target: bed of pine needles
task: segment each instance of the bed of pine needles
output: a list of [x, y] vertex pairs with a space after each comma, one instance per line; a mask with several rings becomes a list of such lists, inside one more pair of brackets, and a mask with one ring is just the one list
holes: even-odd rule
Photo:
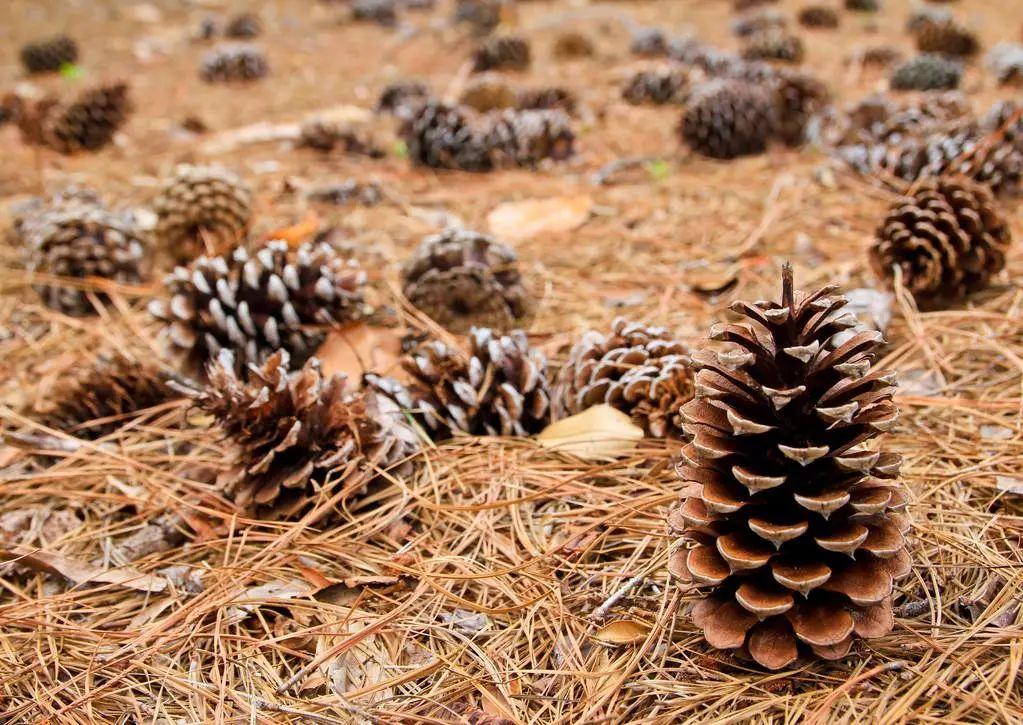
[[[155, 360], [154, 326], [144, 309], [152, 287], [115, 290], [98, 318], [67, 318], [40, 306], [11, 240], [0, 247], [0, 544], [13, 536], [44, 558], [0, 569], [0, 721], [69, 723], [334, 722], [913, 722], [1017, 722], [1023, 718], [1023, 506], [1023, 220], [1017, 206], [1007, 209], [1017, 244], [997, 285], [960, 308], [921, 314], [905, 294], [896, 295], [882, 364], [899, 372], [901, 420], [884, 445], [904, 455], [914, 571], [896, 590], [896, 628], [889, 637], [858, 643], [846, 659], [765, 673], [708, 646], [684, 614], [688, 601], [668, 579], [665, 513], [679, 492], [668, 444], [646, 441], [627, 457], [603, 463], [552, 453], [528, 439], [463, 439], [427, 448], [414, 476], [375, 487], [367, 497], [344, 503], [327, 528], [314, 519], [271, 523], [241, 517], [210, 481], [227, 451], [206, 420], [178, 400], [127, 418], [116, 432], [94, 442], [39, 425], [36, 419], [64, 378], [113, 349]], [[155, 25], [111, 4], [16, 2], [0, 10], [25, 19], [0, 25], [7, 50], [45, 30], [47, 5], [60, 5], [86, 43], [84, 68], [95, 77], [122, 74], [132, 81], [138, 110], [121, 145], [90, 157], [54, 158], [23, 146], [12, 128], [0, 129], [1, 208], [71, 180], [96, 186], [113, 199], [145, 203], [162, 173], [179, 160], [215, 160], [241, 170], [256, 189], [256, 235], [310, 221], [339, 225], [368, 269], [382, 302], [397, 307], [395, 265], [448, 215], [485, 229], [487, 212], [507, 200], [585, 194], [594, 201], [591, 219], [574, 232], [546, 233], [515, 244], [542, 301], [529, 333], [558, 361], [577, 333], [621, 315], [674, 328], [697, 347], [732, 299], [775, 296], [780, 260], [792, 259], [801, 288], [835, 281], [847, 290], [872, 285], [864, 254], [892, 192], [834, 170], [819, 150], [783, 151], [723, 165], [687, 156], [675, 139], [678, 110], [628, 107], [617, 98], [617, 72], [631, 63], [621, 16], [677, 28], [687, 23], [728, 48], [729, 3], [718, 1], [527, 4], [520, 20], [540, 49], [553, 38], [552, 17], [591, 32], [614, 62], [582, 61], [569, 74], [542, 53], [525, 81], [574, 82], [592, 114], [579, 140], [580, 159], [560, 168], [477, 175], [416, 170], [396, 154], [380, 161], [293, 149], [283, 143], [203, 146], [253, 122], [290, 123], [336, 103], [370, 106], [381, 83], [415, 72], [443, 90], [456, 77], [469, 45], [445, 29], [401, 38], [374, 26], [338, 26], [331, 5], [285, 0], [261, 8], [280, 31], [264, 38], [273, 74], [253, 91], [201, 86], [194, 72], [199, 53], [174, 39], [192, 29], [202, 10], [155, 2], [164, 19]], [[805, 33], [811, 62], [842, 98], [859, 98], [882, 79], [842, 64], [842, 56], [869, 41], [910, 47], [901, 27], [910, 3], [889, 0], [871, 35], [852, 20], [838, 33]], [[380, 182], [388, 199], [376, 207], [313, 208], [287, 189], [295, 177], [317, 183], [353, 178]], [[1017, 3], [964, 0], [956, 5], [992, 44], [1023, 19]], [[633, 156], [663, 159], [663, 163], [638, 163], [600, 186], [591, 177], [609, 161]], [[199, 115], [213, 130], [203, 139], [180, 137], [170, 129], [187, 115]], [[980, 109], [999, 94], [974, 68], [966, 83]], [[175, 52], [139, 63], [134, 52], [145, 41], [179, 43]], [[0, 76], [6, 84], [19, 77], [14, 53], [4, 51]]]

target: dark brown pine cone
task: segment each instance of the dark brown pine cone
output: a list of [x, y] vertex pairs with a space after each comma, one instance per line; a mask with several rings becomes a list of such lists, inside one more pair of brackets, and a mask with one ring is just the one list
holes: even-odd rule
[[551, 408], [546, 358], [541, 351], [529, 346], [526, 334], [517, 330], [503, 336], [487, 328], [471, 328], [468, 354], [437, 341], [423, 343], [401, 362], [411, 381], [407, 388], [393, 380], [372, 375], [367, 376], [367, 385], [393, 399], [400, 408], [412, 413], [434, 440], [448, 439], [457, 432], [475, 435], [525, 436], [539, 432], [550, 422]]
[[902, 282], [922, 305], [931, 306], [960, 299], [969, 293], [987, 287], [992, 276], [1003, 270], [1011, 240], [1010, 230], [988, 189], [963, 177], [928, 180], [921, 183], [912, 194], [892, 207], [878, 233], [878, 238], [871, 250], [871, 262], [877, 275], [891, 284], [895, 268], [900, 269]]
[[30, 73], [38, 73], [59, 71], [66, 64], [73, 64], [77, 61], [79, 54], [78, 46], [73, 39], [65, 35], [61, 35], [40, 41], [27, 44], [20, 51], [21, 62], [26, 71]]
[[611, 333], [607, 335], [594, 331], [587, 332], [573, 348], [566, 363], [559, 372], [554, 393], [555, 415], [560, 418], [571, 416], [599, 404], [608, 404], [627, 414], [649, 436], [679, 438], [682, 434], [680, 409], [694, 394], [693, 372], [687, 346], [664, 328], [646, 326], [620, 318], [613, 321]]
[[556, 86], [549, 86], [537, 88], [520, 90], [517, 95], [517, 107], [521, 110], [560, 110], [568, 114], [574, 113], [578, 102], [575, 94], [567, 88]]
[[747, 60], [772, 60], [793, 63], [800, 63], [804, 56], [804, 49], [803, 42], [798, 36], [783, 32], [775, 31], [766, 31], [751, 36], [743, 48], [742, 57]]
[[953, 20], [941, 22], [924, 22], [916, 33], [916, 41], [917, 49], [923, 53], [936, 53], [951, 56], [965, 57], [974, 55], [980, 50], [980, 43], [976, 34]]
[[463, 229], [450, 228], [438, 234], [426, 237], [411, 258], [405, 263], [402, 274], [405, 295], [412, 304], [448, 330], [461, 333], [475, 326], [484, 326], [506, 331], [521, 323], [531, 312], [532, 305], [520, 275], [517, 256], [511, 248], [486, 235]]
[[484, 120], [482, 143], [497, 166], [515, 166], [531, 168], [546, 159], [561, 161], [573, 156], [575, 135], [568, 114], [559, 110], [507, 110], [490, 114]]
[[395, 26], [398, 20], [396, 0], [353, 0], [351, 7], [352, 20], [372, 22], [387, 27]]
[[881, 9], [880, 0], [845, 0], [845, 8], [849, 10], [865, 12], [875, 12]]
[[803, 26], [809, 28], [825, 28], [829, 29], [838, 27], [840, 23], [838, 13], [832, 7], [821, 5], [810, 5], [801, 9], [798, 15], [798, 22]]
[[[126, 285], [135, 285], [142, 281], [148, 241], [131, 214], [107, 210], [93, 192], [74, 192], [54, 197], [45, 204], [38, 205], [15, 225], [27, 255], [26, 267], [30, 272], [82, 281], [100, 279]], [[94, 313], [95, 309], [86, 291], [57, 281], [53, 284], [39, 283], [34, 287], [48, 306], [66, 314], [79, 316]]]
[[354, 261], [341, 259], [328, 244], [306, 243], [291, 251], [286, 242], [277, 240], [268, 242], [253, 254], [240, 247], [220, 257], [199, 257], [188, 267], [177, 267], [165, 282], [168, 300], [154, 300], [149, 309], [154, 316], [165, 323], [162, 335], [171, 351], [180, 355], [188, 372], [198, 372], [223, 349], [232, 350], [239, 365], [261, 364], [280, 348], [287, 351], [297, 366], [314, 354], [324, 339], [323, 328], [358, 319], [367, 311], [362, 298], [365, 275]]
[[776, 105], [772, 96], [768, 91], [743, 81], [719, 79], [710, 81], [697, 87], [691, 95], [683, 118], [681, 136], [695, 151], [711, 158], [726, 159], [763, 152], [775, 130], [776, 122]]
[[375, 109], [377, 113], [391, 114], [403, 120], [407, 120], [415, 115], [430, 99], [432, 94], [427, 86], [419, 81], [405, 81], [388, 85], [382, 90]]
[[893, 90], [915, 90], [919, 91], [938, 90], [949, 90], [957, 88], [960, 82], [963, 70], [961, 64], [955, 61], [936, 54], [923, 54], [910, 59], [898, 67], [893, 73], [890, 80], [890, 85]]
[[409, 158], [417, 165], [446, 169], [459, 169], [469, 171], [490, 171], [493, 167], [492, 156], [468, 111], [441, 103], [431, 101], [423, 105], [404, 125], [402, 132]]
[[63, 154], [70, 154], [81, 151], [95, 151], [108, 144], [127, 119], [132, 109], [126, 83], [116, 83], [97, 86], [82, 92], [74, 102], [66, 105], [52, 98], [47, 98], [40, 101], [18, 103], [17, 120], [24, 139], [29, 143], [45, 145]]
[[526, 70], [531, 62], [531, 56], [530, 45], [526, 39], [515, 36], [496, 36], [487, 39], [477, 48], [473, 55], [473, 71], [478, 72], [493, 70], [506, 70], [519, 71]]
[[203, 57], [200, 68], [200, 78], [207, 83], [221, 83], [246, 82], [265, 77], [270, 70], [263, 52], [257, 47], [246, 44], [227, 44], [212, 50]]
[[743, 323], [717, 325], [710, 339], [732, 343], [732, 350], [716, 354], [706, 350], [695, 354], [697, 397], [683, 407], [684, 428], [692, 440], [684, 448], [679, 472], [686, 488], [681, 506], [669, 514], [669, 528], [696, 544], [673, 552], [668, 569], [685, 584], [708, 592], [691, 610], [693, 620], [712, 647], [740, 651], [768, 669], [782, 669], [809, 651], [824, 659], [840, 659], [848, 653], [855, 637], [872, 638], [885, 635], [893, 628], [892, 583], [910, 572], [911, 561], [905, 549], [904, 495], [897, 480], [901, 460], [897, 454], [879, 452], [865, 443], [894, 426], [898, 411], [892, 400], [894, 375], [870, 368], [882, 336], [874, 331], [861, 331], [836, 347], [834, 335], [857, 325], [856, 316], [841, 310], [847, 301], [827, 287], [805, 296], [794, 293], [791, 268], [785, 267], [781, 302], [737, 303], [731, 308], [744, 318]]
[[244, 236], [251, 216], [251, 190], [238, 176], [222, 167], [181, 164], [176, 167], [153, 202], [153, 210], [157, 216], [156, 234], [160, 243], [179, 260], [187, 260], [203, 250], [211, 251], [234, 244]]
[[377, 140], [373, 138], [372, 128], [357, 123], [327, 118], [314, 118], [301, 124], [298, 145], [326, 152], [337, 150], [347, 154], [364, 155], [373, 158], [382, 158], [385, 154]]
[[203, 391], [192, 393], [197, 407], [214, 416], [235, 449], [230, 469], [221, 476], [221, 482], [240, 509], [262, 516], [286, 517], [319, 504], [318, 499], [344, 490], [346, 498], [359, 495], [381, 470], [404, 476], [418, 447], [417, 438], [392, 402], [371, 392], [361, 394], [348, 389], [346, 376], [338, 375], [325, 379], [315, 358], [293, 372], [286, 352], [278, 351], [261, 366], [250, 371], [246, 379], [238, 378], [238, 363], [226, 349], [209, 369], [209, 384]]
[[829, 90], [822, 81], [808, 74], [797, 71], [787, 70], [778, 74], [774, 87], [777, 103], [777, 135], [788, 145], [797, 146], [805, 141], [807, 126], [813, 116], [823, 110], [830, 98]]
[[228, 22], [224, 32], [227, 37], [239, 39], [250, 39], [261, 34], [262, 30], [262, 24], [258, 16], [252, 13], [245, 12], [235, 16]]
[[674, 67], [666, 67], [657, 69], [638, 71], [627, 81], [622, 90], [622, 97], [630, 103], [635, 104], [651, 103], [659, 105], [684, 103], [687, 95], [689, 73], [685, 69]]

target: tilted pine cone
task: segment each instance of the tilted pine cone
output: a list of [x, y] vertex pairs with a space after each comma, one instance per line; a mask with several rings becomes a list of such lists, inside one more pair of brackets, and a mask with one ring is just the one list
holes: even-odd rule
[[878, 238], [871, 250], [871, 262], [877, 275], [891, 283], [894, 268], [900, 268], [903, 283], [919, 302], [927, 306], [934, 306], [943, 301], [960, 299], [969, 293], [986, 287], [992, 277], [1004, 268], [1011, 239], [1010, 230], [989, 191], [983, 186], [961, 177], [930, 180], [921, 183], [910, 196], [892, 207], [878, 233]]
[[414, 432], [406, 425], [394, 404], [372, 392], [359, 394], [348, 389], [346, 376], [336, 375], [325, 379], [315, 358], [293, 372], [287, 353], [279, 350], [257, 368], [251, 368], [247, 380], [238, 378], [238, 362], [225, 349], [209, 370], [209, 384], [202, 392], [192, 393], [197, 407], [213, 415], [235, 449], [231, 467], [220, 480], [240, 508], [257, 514], [287, 517], [312, 506], [323, 487], [330, 485], [350, 496], [359, 495], [380, 470], [402, 475], [418, 447]]
[[37, 73], [58, 71], [66, 64], [73, 64], [77, 61], [79, 53], [78, 47], [73, 39], [65, 35], [61, 35], [49, 39], [27, 44], [20, 50], [20, 57], [25, 70], [30, 73]]
[[377, 103], [376, 112], [390, 114], [404, 120], [412, 118], [430, 99], [432, 94], [427, 86], [419, 81], [405, 81], [388, 85], [382, 91]]
[[82, 92], [74, 102], [66, 105], [52, 98], [46, 98], [40, 101], [21, 103], [17, 120], [23, 136], [28, 143], [45, 145], [63, 154], [70, 154], [81, 151], [95, 151], [108, 144], [127, 119], [132, 107], [128, 97], [128, 86], [123, 83], [114, 83], [95, 87]]
[[625, 413], [650, 436], [678, 438], [681, 434], [680, 407], [693, 397], [694, 385], [688, 347], [665, 328], [646, 326], [619, 318], [614, 321], [609, 336], [593, 331], [587, 332], [573, 348], [566, 363], [559, 372], [554, 393], [556, 417], [565, 417], [579, 413], [595, 405], [607, 403]]
[[180, 260], [189, 259], [202, 249], [216, 249], [238, 241], [245, 234], [251, 215], [251, 193], [248, 186], [237, 176], [222, 167], [181, 164], [176, 167], [153, 202], [153, 209], [157, 216], [156, 234], [161, 244]]
[[770, 93], [749, 83], [733, 80], [714, 80], [697, 87], [691, 95], [683, 119], [681, 130], [682, 138], [696, 151], [706, 156], [719, 159], [727, 159], [764, 152], [776, 126], [776, 111], [774, 101]]
[[774, 90], [777, 101], [777, 135], [787, 144], [795, 146], [805, 141], [807, 126], [813, 116], [823, 110], [831, 97], [827, 87], [823, 82], [811, 75], [796, 71], [787, 71], [779, 74], [774, 85]]
[[404, 293], [412, 304], [448, 330], [461, 333], [476, 325], [506, 330], [521, 323], [532, 311], [529, 294], [523, 285], [515, 251], [491, 237], [464, 229], [450, 228], [438, 234], [426, 237], [402, 269]]
[[459, 99], [459, 103], [476, 111], [485, 113], [490, 111], [516, 107], [518, 100], [516, 91], [498, 74], [484, 73], [469, 80]]
[[544, 87], [520, 90], [517, 95], [517, 107], [521, 110], [561, 110], [568, 114], [574, 113], [577, 106], [577, 98], [571, 90], [557, 86]]
[[[99, 278], [127, 285], [138, 284], [142, 279], [148, 241], [130, 214], [106, 209], [95, 194], [88, 192], [59, 195], [16, 222], [16, 228], [27, 254], [27, 268], [30, 272], [80, 280]], [[70, 315], [86, 315], [95, 311], [86, 291], [57, 284], [40, 284], [35, 287], [48, 306]]]
[[773, 60], [794, 63], [801, 62], [805, 53], [802, 40], [797, 36], [783, 32], [773, 31], [767, 31], [751, 36], [749, 40], [744, 46], [742, 53], [743, 58], [747, 60]]
[[811, 5], [803, 8], [798, 15], [798, 20], [801, 25], [808, 28], [837, 28], [840, 23], [838, 13], [831, 7], [820, 5]]
[[437, 102], [428, 102], [405, 123], [402, 131], [409, 157], [415, 164], [428, 167], [472, 171], [490, 171], [493, 167], [493, 161], [482, 137], [475, 126], [469, 113], [462, 109]]
[[530, 44], [525, 39], [515, 36], [496, 36], [487, 39], [477, 48], [473, 55], [473, 69], [476, 73], [491, 70], [510, 70], [519, 71], [527, 69], [531, 62]]
[[890, 81], [891, 88], [895, 90], [916, 90], [920, 91], [935, 90], [949, 90], [957, 88], [960, 82], [963, 69], [960, 63], [942, 56], [933, 54], [923, 54], [906, 61], [893, 72]]
[[486, 120], [488, 126], [484, 129], [483, 144], [496, 165], [503, 166], [515, 166], [531, 168], [546, 159], [561, 161], [573, 156], [575, 135], [569, 118], [565, 112], [558, 110], [507, 110], [487, 115]]
[[542, 352], [530, 346], [525, 334], [517, 330], [503, 336], [487, 328], [471, 328], [468, 354], [437, 341], [423, 343], [401, 362], [411, 381], [407, 388], [388, 378], [367, 375], [367, 384], [394, 399], [399, 407], [412, 413], [434, 440], [448, 439], [456, 432], [479, 435], [524, 436], [540, 432], [550, 421], [551, 409], [546, 357]]
[[269, 67], [263, 52], [255, 46], [244, 44], [228, 44], [212, 50], [203, 57], [200, 68], [200, 78], [207, 83], [224, 83], [253, 81], [267, 75]]
[[682, 103], [686, 100], [689, 74], [684, 69], [673, 67], [638, 71], [627, 81], [622, 90], [622, 97], [631, 104], [649, 103], [661, 105], [666, 104]]
[[938, 53], [943, 55], [964, 57], [974, 55], [979, 51], [980, 43], [975, 33], [954, 21], [943, 22], [924, 22], [916, 34], [917, 49], [923, 53]]
[[279, 348], [287, 351], [298, 366], [315, 353], [325, 337], [321, 328], [357, 319], [366, 312], [362, 297], [365, 275], [354, 261], [341, 259], [328, 244], [306, 243], [291, 251], [285, 241], [270, 241], [252, 255], [242, 247], [220, 257], [199, 257], [187, 268], [178, 266], [165, 282], [169, 299], [153, 301], [149, 311], [166, 325], [162, 333], [172, 351], [183, 356], [186, 369], [197, 372], [222, 349], [232, 350], [239, 365], [260, 364]]
[[382, 158], [385, 154], [377, 141], [373, 137], [369, 127], [352, 122], [327, 118], [313, 118], [301, 124], [298, 145], [326, 152], [332, 151], [336, 149], [348, 154], [364, 155], [373, 158]]
[[857, 324], [856, 316], [841, 311], [846, 299], [830, 296], [833, 286], [799, 297], [793, 290], [791, 267], [785, 267], [781, 302], [737, 303], [731, 308], [746, 319], [741, 323], [716, 326], [710, 338], [734, 344], [735, 349], [717, 355], [706, 350], [695, 354], [697, 397], [683, 407], [684, 428], [693, 440], [684, 447], [679, 473], [690, 494], [669, 517], [669, 526], [697, 544], [674, 552], [669, 570], [682, 581], [710, 590], [692, 609], [692, 618], [712, 647], [738, 650], [768, 669], [781, 669], [809, 650], [825, 660], [846, 656], [855, 637], [870, 638], [886, 635], [893, 626], [891, 599], [894, 580], [909, 574], [910, 560], [904, 548], [908, 521], [899, 513], [906, 503], [897, 480], [901, 458], [866, 446], [867, 442], [893, 426], [899, 412], [892, 401], [894, 375], [870, 369], [881, 333], [863, 330], [836, 348], [833, 337]]

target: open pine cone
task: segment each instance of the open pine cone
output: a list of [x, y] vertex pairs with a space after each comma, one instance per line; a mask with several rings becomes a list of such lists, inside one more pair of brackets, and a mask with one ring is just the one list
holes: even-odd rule
[[197, 407], [214, 416], [235, 449], [232, 465], [220, 480], [241, 509], [263, 515], [287, 516], [310, 506], [313, 498], [324, 486], [337, 487], [349, 496], [360, 494], [380, 470], [402, 475], [418, 447], [417, 439], [392, 402], [372, 392], [360, 393], [349, 390], [345, 376], [339, 374], [325, 380], [315, 358], [292, 373], [286, 351], [278, 351], [261, 366], [250, 368], [247, 381], [237, 377], [238, 364], [226, 349], [209, 369], [209, 384], [204, 391], [192, 393]]
[[923, 22], [916, 32], [917, 49], [923, 53], [936, 53], [948, 56], [956, 56], [963, 57], [975, 55], [980, 50], [980, 42], [976, 34], [972, 31], [953, 20]]
[[871, 262], [878, 276], [890, 282], [896, 267], [900, 269], [903, 282], [920, 304], [931, 306], [947, 300], [955, 300], [987, 286], [992, 276], [1003, 269], [1011, 239], [1010, 230], [988, 189], [965, 178], [959, 177], [922, 181], [912, 195], [893, 206], [878, 232], [878, 239], [871, 251]]
[[574, 154], [575, 135], [568, 115], [562, 110], [527, 110], [508, 109], [485, 116], [486, 124], [483, 134], [483, 144], [496, 165], [532, 168], [545, 159], [557, 161], [565, 160]]
[[532, 310], [529, 295], [522, 282], [516, 253], [511, 248], [486, 235], [463, 229], [451, 228], [440, 233], [426, 237], [402, 270], [404, 293], [411, 303], [445, 328], [455, 332], [464, 332], [474, 325], [506, 330], [521, 322]]
[[776, 126], [776, 108], [772, 95], [767, 91], [744, 81], [717, 79], [697, 87], [691, 95], [683, 119], [681, 130], [682, 137], [695, 151], [712, 158], [727, 159], [764, 152]]
[[24, 139], [29, 143], [47, 146], [62, 154], [71, 154], [82, 151], [97, 151], [112, 141], [116, 133], [125, 123], [132, 109], [128, 94], [128, 86], [124, 83], [111, 83], [84, 90], [70, 105], [48, 97], [34, 102], [22, 102], [17, 116], [18, 124]]
[[200, 78], [207, 83], [232, 83], [249, 82], [265, 77], [269, 71], [269, 65], [263, 53], [257, 46], [241, 43], [230, 43], [212, 50], [203, 57], [200, 68]]
[[922, 54], [908, 60], [893, 71], [889, 84], [893, 90], [908, 91], [952, 90], [958, 87], [963, 73], [963, 68], [961, 63], [937, 54]]
[[658, 105], [682, 103], [686, 100], [689, 78], [689, 74], [685, 69], [670, 66], [666, 67], [638, 71], [627, 80], [622, 90], [622, 97], [631, 104], [637, 104], [649, 103]]
[[245, 234], [251, 215], [251, 190], [238, 176], [219, 166], [200, 166], [181, 164], [176, 167], [153, 202], [153, 209], [157, 216], [156, 234], [161, 245], [170, 251], [178, 260], [186, 260], [206, 249], [215, 250], [238, 241]]
[[609, 336], [593, 331], [587, 332], [573, 348], [566, 363], [559, 372], [554, 392], [556, 417], [565, 417], [579, 413], [595, 405], [606, 403], [626, 413], [649, 437], [681, 437], [680, 407], [694, 395], [693, 375], [687, 346], [664, 328], [645, 326], [619, 318], [614, 321]]
[[503, 70], [522, 71], [527, 69], [531, 62], [531, 50], [529, 42], [523, 38], [515, 36], [494, 36], [483, 41], [473, 54], [473, 71], [478, 72], [493, 70]]
[[57, 72], [66, 64], [73, 64], [78, 60], [79, 51], [76, 42], [68, 36], [62, 35], [35, 42], [29, 43], [22, 47], [20, 54], [22, 64], [28, 73]]
[[446, 169], [459, 169], [469, 171], [490, 171], [493, 167], [493, 159], [468, 110], [438, 102], [429, 101], [423, 104], [403, 125], [402, 132], [410, 160], [417, 165]]
[[669, 515], [669, 527], [697, 544], [673, 553], [669, 569], [682, 581], [710, 592], [692, 608], [692, 619], [713, 647], [740, 651], [770, 670], [784, 668], [808, 650], [827, 660], [847, 655], [854, 637], [872, 638], [887, 634], [894, 625], [891, 600], [894, 580], [909, 574], [910, 560], [904, 548], [908, 521], [899, 514], [906, 502], [897, 480], [901, 457], [866, 446], [867, 442], [891, 428], [897, 416], [892, 375], [871, 369], [875, 349], [882, 343], [880, 332], [862, 331], [835, 348], [833, 336], [858, 324], [854, 315], [841, 312], [845, 299], [831, 296], [832, 286], [798, 297], [793, 289], [791, 268], [785, 267], [781, 302], [736, 303], [732, 309], [744, 318], [744, 323], [717, 325], [710, 338], [734, 344], [734, 350], [717, 354], [705, 351], [695, 354], [697, 397], [683, 408], [684, 427], [693, 440], [684, 447], [679, 471], [690, 495]]
[[253, 254], [242, 248], [218, 257], [199, 257], [188, 267], [177, 267], [165, 281], [169, 299], [153, 301], [149, 311], [166, 324], [162, 333], [171, 350], [183, 357], [186, 369], [196, 373], [222, 349], [233, 350], [238, 365], [260, 364], [279, 349], [285, 349], [299, 366], [315, 353], [324, 338], [323, 328], [359, 318], [366, 310], [362, 297], [365, 275], [353, 260], [344, 260], [326, 243], [306, 243], [291, 251], [286, 241], [269, 241]]

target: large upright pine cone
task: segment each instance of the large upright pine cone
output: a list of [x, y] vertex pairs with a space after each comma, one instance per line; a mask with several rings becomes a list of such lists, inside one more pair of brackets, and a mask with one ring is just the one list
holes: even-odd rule
[[660, 105], [667, 104], [683, 103], [687, 95], [689, 74], [686, 70], [675, 67], [660, 68], [638, 71], [627, 80], [622, 90], [622, 97], [631, 104], [639, 104], [648, 103]]
[[209, 369], [209, 384], [202, 392], [192, 393], [198, 407], [214, 416], [235, 449], [232, 464], [221, 480], [237, 505], [251, 513], [286, 516], [315, 504], [314, 498], [326, 485], [347, 491], [348, 496], [360, 494], [377, 471], [388, 470], [400, 476], [418, 448], [417, 439], [392, 401], [370, 392], [361, 394], [348, 389], [347, 378], [341, 374], [325, 379], [315, 358], [292, 373], [287, 352], [278, 351], [261, 366], [251, 368], [246, 380], [239, 378], [237, 362], [226, 349]]
[[366, 312], [362, 297], [365, 275], [353, 260], [342, 260], [328, 244], [306, 243], [291, 251], [286, 241], [270, 241], [253, 254], [240, 247], [220, 257], [199, 257], [188, 267], [177, 267], [165, 282], [169, 300], [155, 300], [150, 306], [150, 313], [167, 324], [162, 332], [172, 350], [182, 355], [187, 368], [196, 372], [223, 349], [233, 350], [238, 365], [260, 364], [280, 348], [288, 352], [297, 366], [314, 354], [324, 338], [323, 328], [356, 319]]
[[77, 61], [79, 53], [78, 47], [73, 39], [65, 35], [55, 37], [27, 44], [20, 50], [20, 57], [25, 70], [31, 73], [37, 73], [58, 71], [66, 64], [72, 64]]
[[528, 41], [518, 36], [496, 36], [487, 39], [477, 48], [473, 55], [473, 69], [476, 73], [491, 70], [508, 70], [519, 71], [527, 69], [531, 62], [531, 51]]
[[776, 126], [776, 108], [771, 93], [748, 82], [721, 79], [708, 82], [698, 87], [692, 94], [684, 114], [681, 132], [683, 139], [696, 151], [711, 158], [726, 159], [764, 152]]
[[949, 90], [957, 88], [960, 82], [963, 70], [960, 63], [940, 55], [934, 54], [922, 54], [906, 61], [893, 72], [890, 81], [891, 88], [895, 90], [916, 90], [920, 91], [937, 90]]
[[573, 156], [575, 135], [568, 114], [559, 110], [524, 110], [511, 109], [490, 114], [486, 117], [482, 143], [497, 166], [515, 166], [531, 168], [547, 158], [558, 162]]
[[200, 78], [207, 83], [222, 83], [245, 82], [256, 80], [267, 75], [269, 71], [269, 66], [263, 53], [257, 46], [237, 43], [226, 45], [213, 49], [202, 58], [200, 69]]
[[[148, 241], [130, 213], [107, 210], [92, 192], [58, 195], [17, 222], [17, 228], [27, 255], [26, 265], [30, 272], [80, 280], [99, 278], [127, 285], [141, 283]], [[86, 291], [63, 285], [58, 281], [53, 284], [39, 283], [35, 288], [48, 306], [70, 315], [83, 315], [95, 312]]]
[[66, 105], [52, 98], [47, 98], [40, 101], [21, 103], [17, 120], [24, 138], [30, 143], [45, 145], [63, 154], [70, 154], [80, 151], [95, 151], [108, 144], [127, 119], [132, 108], [128, 95], [128, 86], [122, 82], [102, 85], [83, 91], [74, 102]]
[[490, 171], [493, 167], [493, 159], [467, 110], [432, 101], [424, 104], [403, 126], [402, 135], [405, 141], [409, 158], [417, 165], [446, 169], [459, 169], [469, 171]]
[[490, 236], [464, 229], [451, 228], [424, 238], [419, 247], [405, 264], [402, 271], [404, 293], [411, 303], [445, 328], [455, 332], [463, 332], [474, 326], [485, 326], [505, 331], [518, 324], [530, 313], [532, 305], [522, 280], [515, 251]]
[[870, 369], [881, 333], [863, 330], [836, 347], [834, 335], [857, 325], [856, 316], [841, 311], [846, 299], [830, 296], [833, 286], [799, 297], [793, 291], [791, 267], [785, 267], [781, 302], [736, 303], [732, 309], [746, 319], [741, 323], [715, 326], [710, 338], [735, 344], [732, 350], [717, 354], [705, 351], [695, 354], [697, 397], [683, 408], [684, 428], [693, 440], [684, 447], [679, 472], [687, 489], [682, 505], [669, 515], [669, 526], [697, 544], [672, 554], [671, 573], [693, 586], [708, 588], [710, 593], [692, 607], [692, 619], [713, 647], [739, 650], [770, 670], [785, 667], [808, 649], [826, 660], [846, 656], [855, 637], [874, 638], [891, 631], [893, 581], [908, 574], [911, 562], [904, 548], [908, 523], [898, 512], [906, 505], [897, 478], [901, 458], [865, 444], [894, 425], [898, 411], [892, 400], [894, 375]]
[[572, 349], [567, 361], [559, 372], [554, 393], [555, 409], [559, 418], [579, 413], [593, 406], [606, 403], [629, 415], [649, 436], [678, 438], [681, 434], [680, 407], [692, 398], [694, 393], [693, 375], [687, 346], [664, 328], [646, 326], [619, 318], [613, 322], [611, 333], [607, 335], [594, 331], [588, 331]]
[[370, 386], [393, 399], [399, 407], [412, 413], [435, 441], [446, 439], [456, 432], [478, 435], [524, 436], [539, 432], [550, 422], [551, 406], [546, 358], [540, 350], [531, 347], [525, 334], [518, 329], [502, 336], [487, 328], [471, 328], [468, 354], [437, 341], [423, 343], [401, 362], [411, 381], [407, 388], [391, 379], [369, 375], [366, 380]]
[[983, 186], [960, 177], [929, 180], [918, 185], [913, 194], [892, 207], [878, 233], [878, 240], [871, 250], [871, 261], [876, 273], [891, 282], [895, 266], [900, 269], [903, 282], [919, 302], [932, 305], [943, 300], [954, 300], [987, 286], [992, 276], [1004, 268], [1011, 237], [1010, 230], [998, 209], [991, 193]]
[[176, 167], [153, 202], [153, 209], [157, 216], [156, 234], [161, 244], [179, 259], [188, 259], [201, 250], [213, 250], [236, 242], [245, 234], [251, 215], [251, 192], [248, 186], [236, 175], [222, 167], [181, 164]]
[[924, 22], [916, 33], [917, 50], [924, 53], [937, 53], [949, 56], [958, 56], [962, 57], [975, 55], [979, 51], [980, 43], [975, 33], [953, 20], [941, 22]]
[[805, 52], [803, 42], [798, 36], [784, 32], [774, 30], [757, 33], [751, 36], [743, 48], [742, 55], [745, 60], [773, 60], [791, 63], [798, 63], [802, 61]]

